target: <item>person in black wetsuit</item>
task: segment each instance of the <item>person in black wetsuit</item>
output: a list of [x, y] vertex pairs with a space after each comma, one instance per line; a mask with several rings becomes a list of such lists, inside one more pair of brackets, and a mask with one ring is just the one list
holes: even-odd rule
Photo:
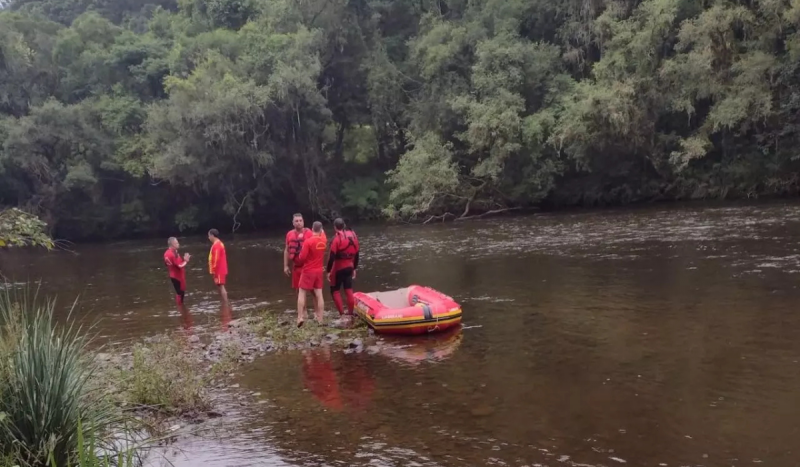
[[352, 230], [348, 229], [343, 219], [337, 217], [334, 221], [335, 234], [332, 241], [326, 270], [329, 278], [331, 295], [341, 317], [343, 313], [343, 304], [339, 290], [344, 287], [347, 300], [348, 315], [353, 315], [355, 303], [353, 292], [353, 281], [356, 277], [356, 273], [358, 265], [360, 249], [357, 236]]

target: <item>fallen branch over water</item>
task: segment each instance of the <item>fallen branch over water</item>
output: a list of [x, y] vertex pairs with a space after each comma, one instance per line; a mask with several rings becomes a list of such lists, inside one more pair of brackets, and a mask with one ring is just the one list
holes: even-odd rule
[[449, 217], [457, 217], [453, 214], [448, 212], [438, 216], [432, 216], [422, 223], [425, 225], [435, 220], [440, 220], [443, 222]]
[[456, 218], [455, 221], [461, 221], [477, 219], [506, 212], [513, 211], [517, 211], [523, 209], [520, 207], [514, 207], [510, 208], [506, 208], [491, 210], [480, 214], [469, 216]]
[[426, 225], [432, 222], [437, 221], [445, 222], [449, 218], [453, 218], [453, 221], [461, 221], [474, 220], [508, 212], [535, 209], [535, 208], [511, 207], [507, 208], [503, 208], [490, 210], [477, 215], [467, 215], [469, 211], [465, 211], [460, 217], [450, 212], [439, 215], [433, 215], [427, 218], [421, 225]]

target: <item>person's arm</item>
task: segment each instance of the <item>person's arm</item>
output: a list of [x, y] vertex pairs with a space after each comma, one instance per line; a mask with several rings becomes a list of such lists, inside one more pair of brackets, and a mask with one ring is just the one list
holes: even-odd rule
[[285, 241], [285, 245], [284, 249], [283, 260], [284, 273], [289, 276], [291, 273], [289, 266], [289, 234], [287, 234]]
[[335, 257], [336, 251], [336, 240], [335, 237], [331, 244], [331, 247], [329, 251], [329, 255], [327, 265], [326, 272], [330, 273], [332, 269]]
[[357, 270], [359, 261], [359, 256], [360, 252], [358, 251], [357, 251], [354, 258], [354, 265], [353, 267], [354, 271]]
[[216, 272], [219, 253], [218, 255], [218, 249], [214, 243], [211, 248], [211, 256], [209, 264], [210, 274], [214, 275]]

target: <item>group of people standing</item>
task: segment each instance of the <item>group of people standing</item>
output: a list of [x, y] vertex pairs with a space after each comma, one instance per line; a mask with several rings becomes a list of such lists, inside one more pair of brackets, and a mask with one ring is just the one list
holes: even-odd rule
[[[297, 326], [302, 327], [306, 319], [307, 292], [313, 293], [315, 318], [318, 324], [323, 324], [324, 300], [322, 291], [326, 271], [332, 297], [340, 316], [345, 315], [340, 289], [344, 288], [347, 304], [347, 316], [352, 317], [354, 309], [353, 284], [358, 266], [360, 249], [357, 236], [340, 217], [334, 220], [334, 237], [331, 243], [327, 264], [324, 259], [328, 241], [321, 222], [315, 221], [310, 229], [305, 227], [302, 214], [293, 214], [293, 229], [286, 234], [284, 253], [284, 273], [291, 278], [292, 288], [297, 290]], [[176, 237], [170, 237], [164, 259], [175, 293], [175, 301], [187, 329], [192, 327], [192, 319], [184, 303], [186, 288], [186, 268], [192, 256], [188, 253], [179, 254], [180, 245]], [[226, 288], [228, 269], [225, 247], [216, 229], [212, 229], [207, 233], [211, 246], [208, 258], [208, 268], [220, 295], [223, 328], [226, 328], [231, 318], [231, 311]]]

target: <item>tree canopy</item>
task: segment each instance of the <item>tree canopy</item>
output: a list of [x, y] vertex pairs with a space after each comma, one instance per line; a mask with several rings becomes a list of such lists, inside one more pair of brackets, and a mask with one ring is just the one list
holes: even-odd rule
[[432, 216], [462, 216], [517, 207], [620, 204], [656, 200], [796, 195], [800, 189], [800, 0], [97, 0], [16, 0], [0, 14], [0, 204], [32, 211], [65, 238], [100, 238], [194, 230], [209, 227], [252, 228], [281, 223], [296, 210], [323, 217], [428, 219]]

